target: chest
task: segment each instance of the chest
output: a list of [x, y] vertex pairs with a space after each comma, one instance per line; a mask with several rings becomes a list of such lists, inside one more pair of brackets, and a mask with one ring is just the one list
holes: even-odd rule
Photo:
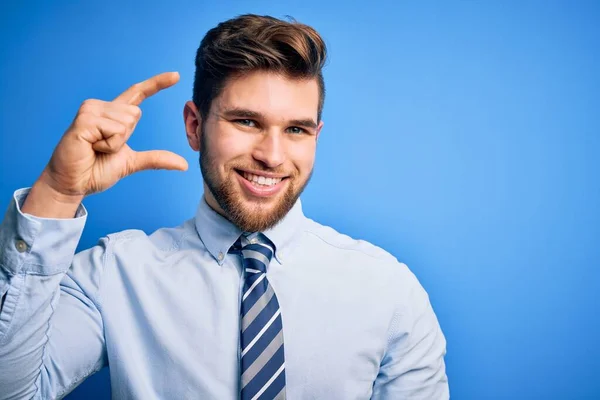
[[[216, 271], [193, 270], [179, 271], [180, 275], [168, 271], [154, 272], [142, 278], [124, 277], [113, 282], [115, 297], [105, 308], [106, 336], [113, 385], [146, 398], [237, 398], [240, 372], [240, 322], [239, 311], [243, 287], [239, 266], [233, 262]], [[285, 352], [285, 365], [288, 399], [368, 399], [379, 369], [379, 363], [385, 351], [390, 312], [375, 285], [354, 282], [361, 277], [340, 277], [308, 271], [284, 269], [282, 265], [270, 269], [268, 278], [274, 289], [281, 307]]]

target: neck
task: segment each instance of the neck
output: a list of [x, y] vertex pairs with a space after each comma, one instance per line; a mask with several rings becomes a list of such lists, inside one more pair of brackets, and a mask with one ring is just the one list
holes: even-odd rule
[[224, 211], [219, 205], [212, 193], [206, 184], [205, 182], [204, 185], [204, 197], [207, 204], [216, 212], [225, 218], [229, 221], [231, 221], [230, 220]]

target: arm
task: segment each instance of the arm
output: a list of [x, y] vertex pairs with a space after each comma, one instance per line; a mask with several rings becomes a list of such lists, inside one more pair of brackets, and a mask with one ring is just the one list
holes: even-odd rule
[[30, 191], [17, 191], [0, 228], [0, 326], [0, 398], [54, 398], [64, 396], [86, 377], [107, 364], [101, 310], [97, 296], [110, 239], [105, 238], [95, 247], [74, 255], [86, 220], [85, 209], [79, 205], [85, 196], [106, 190], [122, 178], [138, 171], [152, 169], [186, 170], [188, 166], [185, 158], [163, 150], [136, 152], [126, 144], [141, 115], [140, 105], [143, 100], [176, 83], [180, 76], [175, 73], [163, 73], [134, 85], [111, 102], [89, 99], [83, 102], [72, 124], [62, 137], [48, 164]]
[[446, 341], [430, 303], [428, 295], [411, 272], [407, 268], [408, 274], [405, 279], [410, 282], [409, 289], [404, 295], [402, 301], [390, 324], [390, 332], [387, 350], [382, 360], [379, 373], [376, 379], [373, 389], [372, 399], [382, 400], [393, 399], [416, 399], [439, 400], [449, 398], [449, 388], [445, 368]]
[[35, 217], [22, 211], [21, 207], [29, 193], [28, 189], [16, 191], [0, 228], [0, 297], [4, 297], [0, 313], [0, 399], [42, 398], [51, 399], [63, 397], [86, 378], [107, 364], [102, 321], [96, 297], [103, 271], [103, 261], [108, 239], [103, 239], [97, 246], [74, 255], [87, 215], [83, 206], [79, 207], [74, 218], [66, 219]]

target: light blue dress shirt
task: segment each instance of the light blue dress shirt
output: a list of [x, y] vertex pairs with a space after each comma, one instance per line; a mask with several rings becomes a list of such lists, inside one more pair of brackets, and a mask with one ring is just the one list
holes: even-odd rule
[[[0, 399], [56, 399], [66, 395], [91, 374], [109, 365], [113, 397], [117, 399], [239, 399], [240, 363], [239, 311], [243, 278], [240, 257], [227, 252], [242, 232], [201, 200], [196, 216], [175, 227], [160, 229], [149, 235], [139, 230], [128, 230], [103, 237], [95, 246], [75, 254], [88, 215], [82, 204], [74, 219], [43, 219], [20, 212], [29, 188], [17, 190], [0, 227], [0, 295], [4, 297], [0, 317]], [[446, 342], [427, 295], [412, 272], [390, 254], [372, 244], [343, 235], [304, 216], [300, 200], [279, 225], [263, 233], [276, 245], [275, 255], [268, 268], [268, 278], [278, 296], [283, 322], [288, 400], [313, 399], [335, 400], [370, 399], [448, 399], [449, 391], [445, 367]]]

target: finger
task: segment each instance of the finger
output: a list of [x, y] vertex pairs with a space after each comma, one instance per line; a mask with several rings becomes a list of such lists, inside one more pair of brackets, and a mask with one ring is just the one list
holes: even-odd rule
[[108, 114], [114, 115], [116, 113], [128, 114], [139, 119], [142, 113], [140, 106], [121, 103], [109, 102], [93, 99], [87, 99], [82, 104], [77, 115], [84, 114], [89, 114], [102, 117], [109, 117]]
[[100, 116], [109, 118], [117, 120], [124, 123], [131, 122], [132, 117], [137, 120], [141, 119], [142, 111], [139, 106], [120, 103], [106, 102], [102, 108], [99, 113]]
[[113, 107], [108, 107], [104, 109], [102, 113], [102, 117], [113, 120], [122, 124], [126, 126], [128, 130], [125, 140], [128, 140], [135, 129], [140, 118], [141, 114], [141, 110], [138, 106], [123, 105], [128, 107], [132, 107], [132, 109], [127, 108], [125, 109]]
[[105, 107], [106, 102], [96, 99], [86, 99], [81, 105], [79, 110], [79, 114], [88, 114], [97, 115], [101, 114], [102, 109]]
[[127, 140], [130, 130], [127, 126], [120, 122], [106, 118], [99, 118], [96, 126], [97, 130], [95, 134], [97, 140], [92, 144], [92, 148], [96, 151], [104, 153], [114, 153], [120, 150]]
[[135, 84], [128, 89], [116, 98], [114, 100], [115, 102], [136, 105], [141, 104], [144, 100], [160, 91], [173, 85], [179, 81], [179, 74], [176, 72], [168, 72], [159, 74], [142, 82]]
[[188, 163], [184, 158], [172, 152], [163, 150], [155, 150], [151, 151], [135, 152], [129, 168], [130, 173], [152, 169], [156, 169], [177, 170], [186, 171], [188, 168]]

